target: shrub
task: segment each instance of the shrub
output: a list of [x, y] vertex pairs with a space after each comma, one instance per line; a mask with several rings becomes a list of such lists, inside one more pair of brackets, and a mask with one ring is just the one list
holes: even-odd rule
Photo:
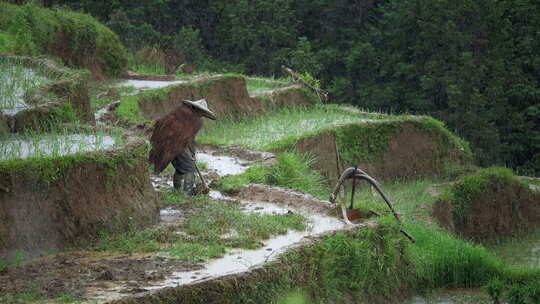
[[87, 68], [96, 74], [115, 75], [120, 73], [127, 66], [126, 53], [116, 34], [92, 17], [88, 15], [61, 9], [49, 9], [41, 8], [31, 3], [20, 6], [0, 2], [0, 13], [3, 17], [0, 21], [0, 41], [7, 42], [0, 47], [3, 51], [20, 55], [38, 55], [45, 54], [60, 57], [67, 65]]

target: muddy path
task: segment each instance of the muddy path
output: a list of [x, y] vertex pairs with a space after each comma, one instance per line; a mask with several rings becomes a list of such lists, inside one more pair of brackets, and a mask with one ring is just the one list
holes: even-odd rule
[[[239, 205], [244, 212], [250, 214], [300, 214], [308, 220], [308, 229], [301, 231], [289, 231], [285, 234], [275, 236], [263, 241], [258, 249], [229, 249], [224, 256], [204, 262], [196, 261], [186, 262], [158, 253], [111, 253], [107, 251], [97, 251], [93, 248], [55, 254], [3, 269], [0, 273], [0, 294], [16, 294], [36, 290], [43, 299], [42, 303], [53, 303], [58, 296], [68, 294], [85, 303], [105, 303], [146, 292], [158, 292], [163, 288], [196, 283], [248, 271], [256, 267], [272, 261], [288, 249], [297, 246], [309, 238], [326, 233], [347, 228], [344, 223], [335, 216], [334, 209], [329, 203], [289, 189], [257, 185], [245, 185], [236, 197], [228, 197], [215, 190], [211, 190], [210, 197], [215, 201]], [[273, 154], [232, 148], [219, 148], [203, 147], [197, 153], [197, 161], [205, 163], [203, 174], [209, 182], [231, 174], [240, 174], [255, 164], [271, 163], [274, 158]], [[198, 209], [188, 205], [162, 205], [160, 223], [154, 228], [167, 238], [182, 234], [183, 225]], [[170, 191], [172, 186], [172, 174], [165, 174], [160, 176], [151, 176], [153, 187], [159, 191]]]

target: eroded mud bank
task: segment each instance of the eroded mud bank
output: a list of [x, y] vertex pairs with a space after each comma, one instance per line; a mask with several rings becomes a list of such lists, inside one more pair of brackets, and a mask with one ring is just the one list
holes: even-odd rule
[[125, 145], [111, 150], [36, 159], [5, 160], [0, 162], [0, 256], [9, 258], [18, 253], [28, 258], [66, 249], [75, 246], [87, 245], [101, 231], [122, 231], [130, 227], [138, 227], [155, 223], [158, 219], [157, 196], [148, 178], [146, 161], [147, 145], [142, 141], [133, 139]]

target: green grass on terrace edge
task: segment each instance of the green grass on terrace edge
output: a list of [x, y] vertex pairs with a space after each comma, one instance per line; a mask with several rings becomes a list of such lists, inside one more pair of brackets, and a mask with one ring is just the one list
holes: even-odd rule
[[277, 78], [255, 77], [246, 77], [246, 84], [249, 95], [252, 96], [258, 95], [270, 92], [274, 90], [288, 86], [294, 84], [290, 78]]
[[[188, 78], [192, 81], [176, 84], [161, 88], [150, 90], [146, 90], [137, 94], [133, 95], [124, 96], [121, 98], [121, 102], [117, 109], [115, 110], [119, 117], [125, 120], [129, 123], [136, 124], [142, 123], [148, 120], [143, 115], [139, 107], [139, 100], [143, 98], [147, 100], [152, 100], [156, 102], [160, 102], [167, 98], [170, 91], [176, 88], [183, 87], [188, 87], [203, 88], [210, 85], [215, 81], [231, 78], [236, 79], [241, 78], [246, 79], [246, 76], [241, 74], [229, 73], [228, 74], [216, 75], [212, 75], [208, 78], [196, 79], [198, 78]], [[211, 77], [213, 76], [220, 76], [218, 77]]]
[[206, 122], [205, 126], [198, 136], [198, 142], [222, 146], [238, 146], [246, 148], [266, 151], [283, 149], [293, 146], [296, 141], [336, 129], [338, 127], [352, 124], [365, 123], [369, 124], [387, 122], [396, 122], [400, 123], [404, 121], [419, 122], [423, 127], [432, 129], [452, 141], [455, 146], [468, 148], [464, 142], [445, 128], [443, 123], [429, 117], [406, 115], [393, 115], [365, 112], [349, 106], [329, 105], [318, 105], [313, 108], [307, 109], [295, 108], [297, 109], [284, 108], [274, 112], [254, 117], [246, 117], [240, 120], [226, 119], [210, 122]]

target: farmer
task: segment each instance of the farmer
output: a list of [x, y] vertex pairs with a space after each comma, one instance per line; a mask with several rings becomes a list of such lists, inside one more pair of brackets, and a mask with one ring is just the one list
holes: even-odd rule
[[179, 191], [183, 190], [188, 195], [193, 194], [196, 167], [195, 162], [195, 153], [194, 140], [198, 132], [201, 128], [203, 124], [202, 117], [207, 117], [215, 121], [216, 117], [213, 112], [208, 109], [206, 100], [203, 99], [195, 101], [184, 100], [183, 104], [179, 106], [171, 112], [163, 116], [156, 121], [150, 141], [152, 146], [149, 157], [149, 161], [154, 164], [154, 172], [156, 175], [162, 172], [171, 161], [175, 169], [173, 181], [174, 188]]

